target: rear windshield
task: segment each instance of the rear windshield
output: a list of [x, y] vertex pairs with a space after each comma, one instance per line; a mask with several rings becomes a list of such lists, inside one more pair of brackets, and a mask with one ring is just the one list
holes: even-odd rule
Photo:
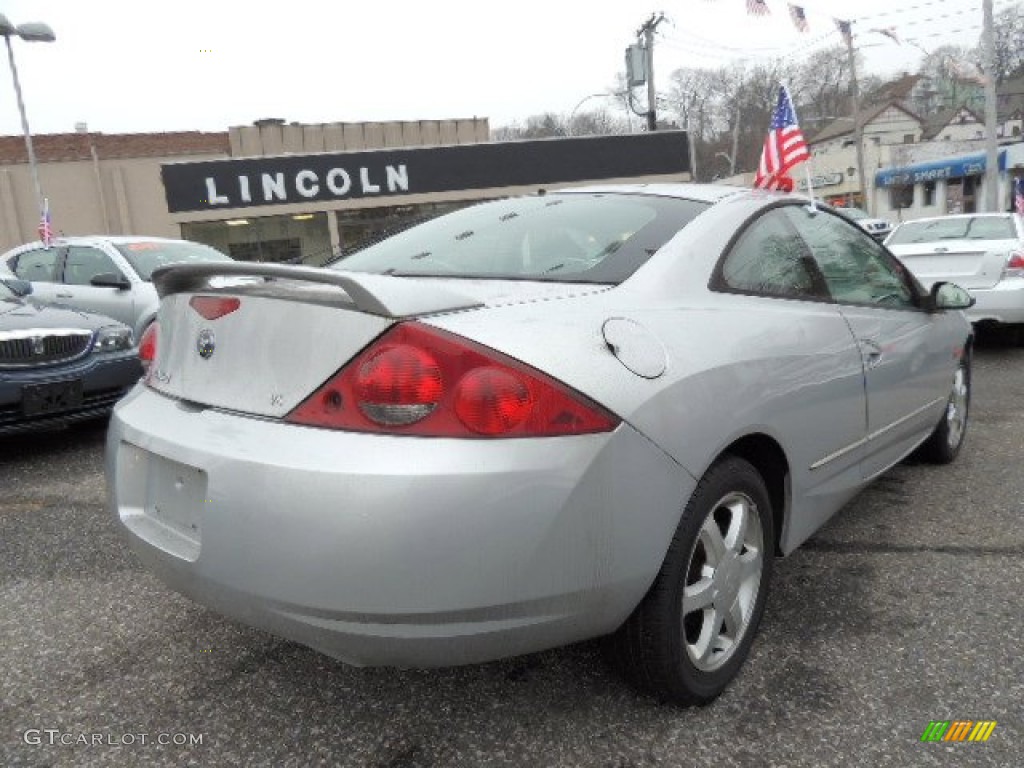
[[492, 201], [449, 213], [361, 249], [331, 265], [333, 269], [411, 276], [513, 279], [621, 283], [672, 237], [710, 205], [704, 202], [644, 195], [565, 193]]
[[911, 222], [900, 225], [887, 241], [887, 245], [896, 245], [934, 242], [948, 240], [991, 240], [1016, 239], [1017, 235], [1015, 225], [1010, 217], [988, 216], [938, 219], [929, 221]]
[[116, 243], [115, 247], [127, 260], [143, 281], [150, 281], [152, 272], [158, 268], [169, 264], [184, 262], [189, 263], [209, 261], [231, 261], [232, 259], [214, 248], [203, 244], [186, 241], [136, 241], [138, 242]]

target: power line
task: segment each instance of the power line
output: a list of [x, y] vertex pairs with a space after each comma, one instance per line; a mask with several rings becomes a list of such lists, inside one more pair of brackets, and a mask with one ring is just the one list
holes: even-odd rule
[[[914, 12], [918, 10], [935, 7], [949, 8], [949, 0], [927, 0], [911, 6], [902, 7], [863, 16], [856, 16], [849, 20], [857, 22], [868, 22]], [[1020, 6], [1024, 11], [1024, 4], [1017, 0], [1005, 0], [998, 10], [1005, 10], [1009, 8]], [[982, 9], [980, 5], [974, 4], [970, 10], [980, 13]], [[927, 18], [935, 19], [944, 17], [940, 15]]]
[[[833, 28], [813, 39], [793, 45], [742, 47], [727, 44], [704, 37], [689, 30], [677, 30], [684, 38], [660, 35], [669, 42], [669, 47], [690, 54], [695, 58], [720, 61], [739, 57], [758, 59], [770, 58], [774, 56], [795, 56], [830, 43], [839, 32]], [[945, 12], [903, 20], [891, 26], [897, 32], [908, 27], [918, 27], [913, 38], [901, 36], [893, 41], [899, 43], [923, 39], [933, 40], [968, 31], [976, 32], [982, 30], [982, 26], [975, 24], [966, 26], [958, 24], [955, 31], [925, 32], [929, 23], [944, 23], [973, 14], [980, 14], [981, 7], [971, 0], [971, 5], [954, 10], [949, 10], [949, 0], [923, 0], [912, 5], [850, 19], [858, 25], [860, 35], [879, 30], [863, 29], [871, 21], [888, 20], [929, 9], [941, 9]], [[1004, 8], [1021, 7], [1024, 11], [1024, 4], [1018, 0], [1014, 2], [1007, 0]], [[826, 15], [816, 10], [815, 15]], [[839, 19], [828, 13], [835, 20]]]

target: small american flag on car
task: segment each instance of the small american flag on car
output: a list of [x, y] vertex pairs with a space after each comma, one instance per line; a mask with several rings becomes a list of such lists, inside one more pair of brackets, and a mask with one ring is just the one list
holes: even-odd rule
[[792, 191], [793, 183], [787, 174], [791, 168], [810, 157], [810, 153], [801, 129], [798, 124], [794, 107], [787, 89], [783, 85], [779, 91], [778, 103], [772, 117], [771, 126], [763, 147], [761, 158], [754, 182], [754, 188]]
[[49, 206], [48, 198], [44, 199], [38, 231], [39, 237], [47, 249], [52, 245], [54, 239], [51, 216]]

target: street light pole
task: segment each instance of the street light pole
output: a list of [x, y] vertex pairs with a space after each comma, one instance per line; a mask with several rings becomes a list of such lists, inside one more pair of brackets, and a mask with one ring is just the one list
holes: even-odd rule
[[997, 213], [1000, 209], [997, 126], [997, 105], [995, 59], [995, 41], [993, 7], [993, 0], [983, 0], [983, 30], [982, 43], [984, 51], [986, 151], [985, 192], [985, 211]]
[[11, 40], [11, 36], [17, 36], [29, 42], [53, 42], [56, 36], [48, 25], [40, 23], [27, 23], [16, 27], [4, 16], [0, 13], [0, 34], [4, 37], [8, 52], [8, 58], [14, 86], [29, 163], [35, 191], [38, 211], [42, 214], [44, 201], [32, 139], [17, 71]]
[[865, 177], [865, 169], [863, 145], [863, 133], [862, 116], [860, 110], [859, 88], [856, 69], [856, 54], [853, 43], [852, 29], [849, 34], [845, 35], [845, 40], [847, 48], [851, 82], [851, 105], [853, 114], [858, 180], [862, 206], [873, 216], [874, 204], [873, 199], [868, 199], [867, 193], [868, 189]]

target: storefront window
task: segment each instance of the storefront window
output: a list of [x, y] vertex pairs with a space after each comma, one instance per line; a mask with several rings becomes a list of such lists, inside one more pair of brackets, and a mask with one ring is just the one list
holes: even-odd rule
[[476, 201], [457, 201], [441, 203], [430, 203], [415, 205], [406, 205], [342, 211], [336, 213], [341, 248], [341, 252], [350, 252], [383, 237], [413, 225], [470, 205]]
[[890, 196], [889, 207], [894, 210], [910, 208], [913, 206], [914, 190], [914, 185], [898, 185], [890, 187], [889, 196]]
[[212, 222], [182, 223], [181, 228], [183, 238], [207, 244], [240, 261], [309, 263], [321, 264], [329, 259], [332, 253], [326, 212], [263, 217], [250, 217]]
[[934, 181], [926, 181], [923, 185], [923, 206], [932, 206], [935, 204], [936, 182]]

